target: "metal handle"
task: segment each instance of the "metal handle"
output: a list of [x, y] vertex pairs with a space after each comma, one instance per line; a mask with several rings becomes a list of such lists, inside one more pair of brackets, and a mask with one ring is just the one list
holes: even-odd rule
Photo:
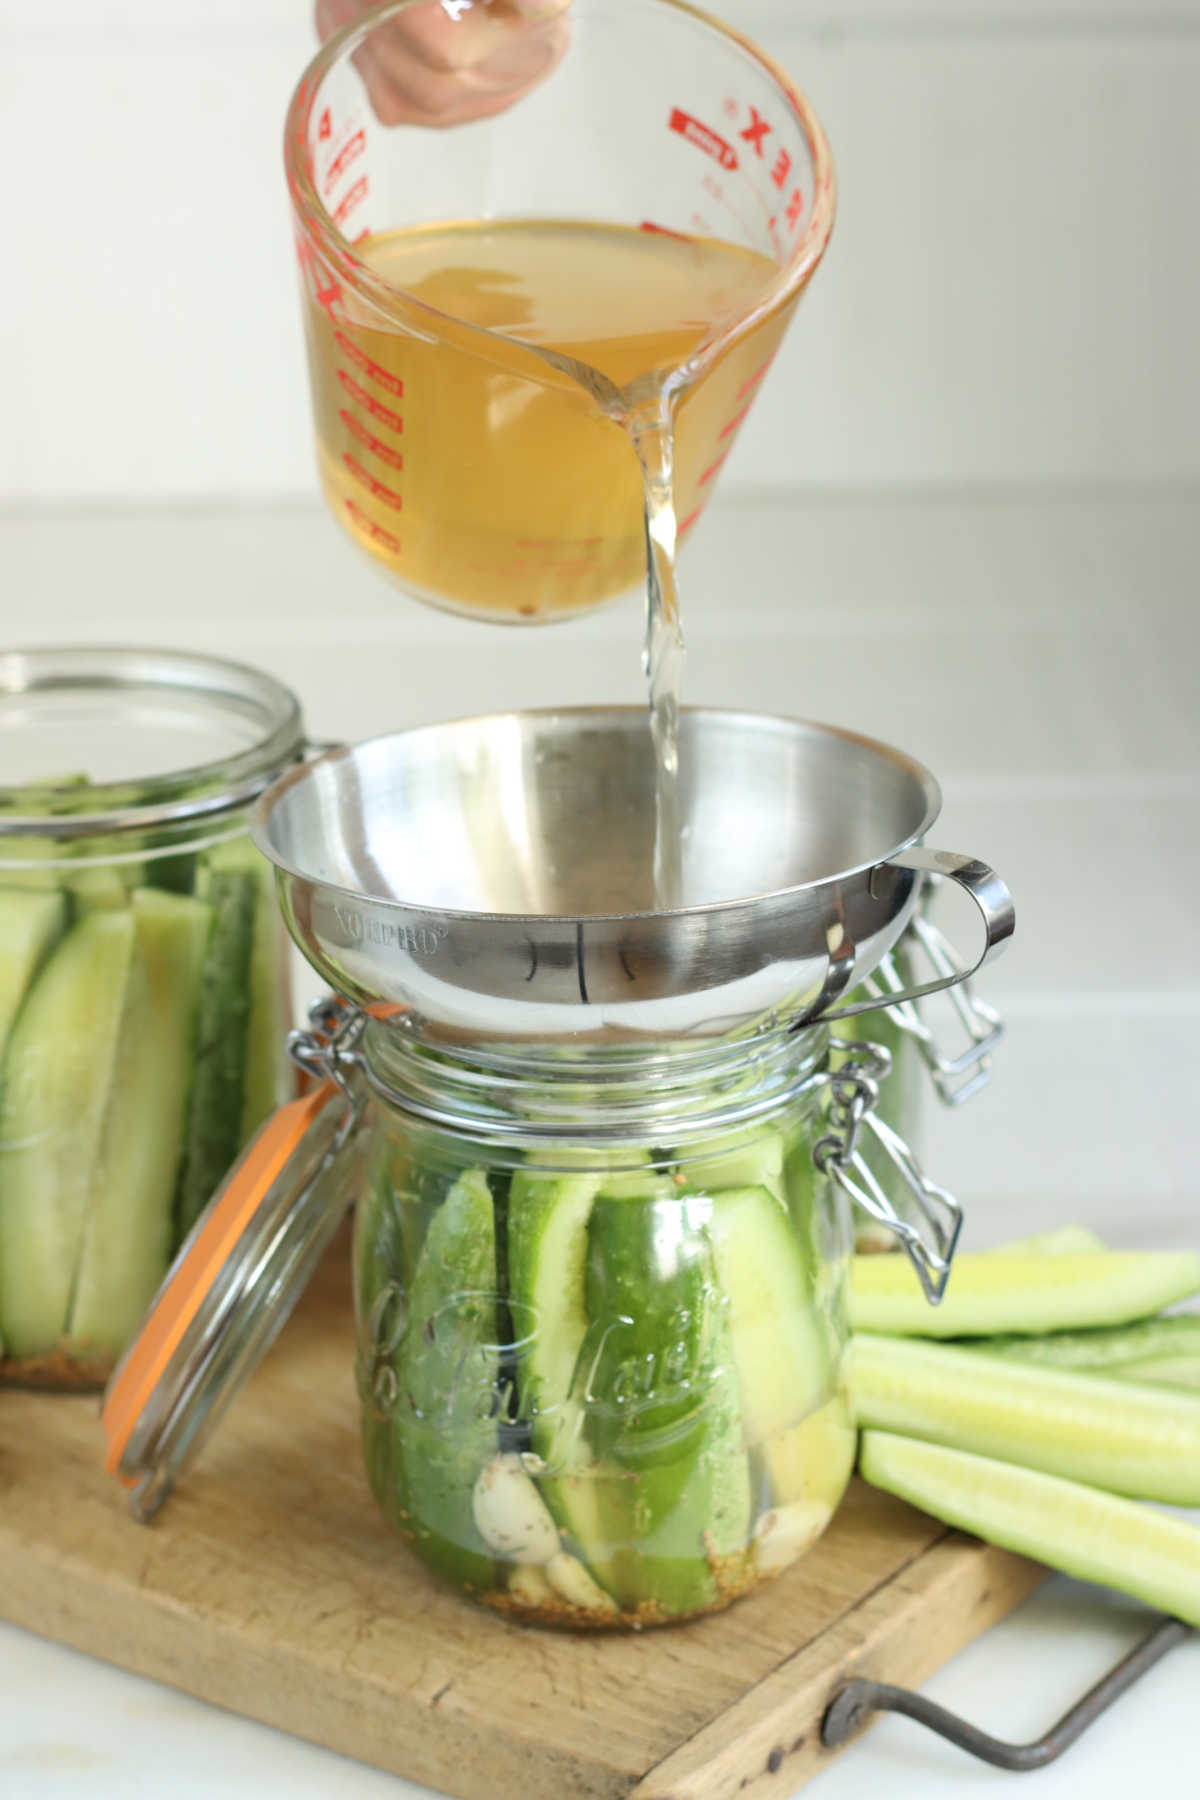
[[[917, 846], [901, 851], [875, 867], [870, 877], [873, 895], [892, 871], [911, 871], [927, 877], [951, 881], [968, 895], [979, 913], [984, 929], [984, 946], [974, 962], [967, 964], [953, 955], [953, 966], [935, 979], [895, 993], [887, 1003], [916, 1000], [958, 986], [1003, 952], [1015, 928], [1015, 910], [1011, 895], [1001, 878], [987, 865], [971, 857]], [[878, 1009], [878, 997], [872, 997], [821, 1015], [823, 1022], [830, 1022]]]
[[[897, 1238], [913, 1266], [929, 1304], [938, 1305], [945, 1291], [962, 1223], [962, 1209], [953, 1195], [924, 1175], [907, 1143], [872, 1111], [878, 1097], [878, 1082], [890, 1071], [891, 1057], [880, 1045], [855, 1042], [834, 1046], [849, 1059], [843, 1067], [822, 1077], [830, 1086], [829, 1130], [812, 1148], [813, 1161], [850, 1199]], [[929, 1242], [897, 1209], [880, 1179], [858, 1147], [859, 1133], [868, 1130], [928, 1228]]]
[[892, 1711], [908, 1716], [981, 1760], [1005, 1770], [1024, 1773], [1044, 1767], [1059, 1758], [1107, 1708], [1176, 1645], [1192, 1635], [1190, 1627], [1177, 1619], [1163, 1618], [1153, 1631], [1083, 1696], [1042, 1738], [1019, 1746], [996, 1738], [915, 1691], [862, 1679], [849, 1682], [834, 1696], [821, 1722], [821, 1741], [827, 1748], [839, 1748], [866, 1723], [872, 1711]]
[[945, 935], [919, 911], [912, 920], [907, 934], [913, 945], [919, 946], [938, 975], [956, 980], [949, 990], [949, 999], [967, 1036], [967, 1046], [955, 1056], [943, 1053], [936, 1032], [921, 1016], [912, 1000], [897, 998], [905, 993], [904, 982], [891, 951], [883, 958], [875, 971], [863, 981], [864, 991], [878, 998], [880, 1004], [887, 1007], [898, 1028], [914, 1041], [940, 1099], [948, 1106], [960, 1105], [990, 1081], [992, 1053], [1004, 1034], [1004, 1024], [998, 1013], [979, 997]]

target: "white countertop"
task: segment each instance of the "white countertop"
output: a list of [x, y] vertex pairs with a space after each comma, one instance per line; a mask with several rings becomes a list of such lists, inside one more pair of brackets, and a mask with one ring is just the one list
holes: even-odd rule
[[[1015, 891], [1018, 938], [983, 984], [1010, 1022], [992, 1086], [965, 1110], [929, 1117], [926, 1164], [968, 1207], [968, 1242], [996, 1241], [1055, 1221], [1088, 1221], [1117, 1244], [1197, 1247], [1197, 1027], [1200, 1022], [1200, 682], [1200, 516], [1194, 491], [925, 498], [764, 497], [717, 504], [684, 563], [689, 700], [828, 718], [896, 742], [931, 765], [947, 801], [934, 841], [994, 862]], [[487, 630], [411, 606], [365, 568], [316, 509], [0, 514], [0, 581], [10, 642], [156, 642], [216, 651], [266, 666], [298, 689], [314, 737], [361, 736], [422, 720], [512, 706], [639, 697], [638, 614], [626, 606], [547, 632]], [[267, 1800], [414, 1798], [427, 1792], [0, 1625], [0, 1794], [7, 1800], [125, 1800], [153, 1793]], [[926, 1691], [1001, 1736], [1038, 1735], [1145, 1628], [1145, 1614], [1111, 1596], [1056, 1579], [927, 1683]], [[1127, 1800], [1136, 1783], [1189, 1794], [1200, 1784], [1200, 1750], [1192, 1715], [1200, 1682], [1200, 1642], [1172, 1654], [1056, 1767], [1037, 1776], [1038, 1794]], [[1004, 1779], [903, 1720], [887, 1719], [808, 1787], [821, 1800], [990, 1795]]]

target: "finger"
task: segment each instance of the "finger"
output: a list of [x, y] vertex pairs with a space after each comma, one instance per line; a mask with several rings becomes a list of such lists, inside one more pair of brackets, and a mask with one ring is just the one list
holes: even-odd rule
[[476, 5], [455, 19], [436, 0], [428, 4], [415, 7], [380, 29], [379, 38], [402, 42], [415, 58], [439, 73], [476, 69], [502, 55], [520, 38], [560, 19], [569, 8], [570, 0], [495, 0], [491, 6]]
[[486, 61], [452, 71], [433, 70], [409, 52], [408, 47], [395, 39], [379, 42], [363, 71], [369, 82], [373, 104], [389, 90], [391, 103], [386, 122], [454, 123], [482, 115], [480, 104], [486, 104], [489, 112], [508, 104], [542, 80], [560, 60], [569, 39], [565, 22], [553, 21], [544, 26], [508, 39]]

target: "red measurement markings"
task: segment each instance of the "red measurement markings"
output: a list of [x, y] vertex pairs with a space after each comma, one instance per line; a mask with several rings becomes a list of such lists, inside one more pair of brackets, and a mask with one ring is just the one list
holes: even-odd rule
[[760, 384], [768, 371], [774, 359], [774, 352], [743, 384], [738, 390], [735, 399], [740, 400]]
[[394, 554], [399, 554], [401, 550], [400, 541], [379, 524], [370, 518], [360, 506], [348, 496], [344, 501], [345, 510], [365, 534]]
[[736, 151], [728, 142], [702, 123], [677, 107], [672, 110], [668, 127], [705, 152], [729, 172], [736, 171], [739, 165]]
[[677, 535], [681, 537], [695, 524], [704, 509], [705, 501], [701, 502], [679, 525]]
[[748, 126], [740, 131], [739, 135], [742, 140], [752, 144], [758, 158], [762, 159], [765, 154], [763, 146], [764, 139], [772, 132], [773, 128], [758, 112], [752, 105], [750, 111], [751, 118]]
[[369, 181], [367, 176], [363, 175], [356, 180], [339, 203], [332, 216], [334, 224], [341, 227], [353, 211], [367, 196], [369, 189]]
[[651, 221], [642, 221], [639, 227], [641, 231], [657, 235], [665, 235], [686, 242], [692, 241], [687, 234], [666, 227]]
[[386, 465], [398, 471], [403, 470], [403, 455], [392, 449], [372, 434], [351, 412], [344, 408], [339, 410], [339, 416], [347, 429], [361, 444]]
[[332, 125], [330, 108], [326, 106], [320, 118], [318, 132], [318, 141], [328, 141], [332, 134]]
[[366, 143], [365, 131], [361, 129], [349, 138], [331, 162], [323, 180], [322, 189], [323, 196], [328, 197], [334, 187], [354, 161], [365, 151]]
[[702, 487], [715, 477], [732, 451], [732, 446], [728, 447], [700, 476], [698, 485]]
[[337, 377], [343, 389], [352, 400], [367, 410], [371, 415], [398, 435], [403, 434], [403, 417], [372, 396], [351, 377], [348, 372], [339, 367], [336, 371]]
[[402, 510], [402, 497], [370, 474], [351, 453], [344, 453], [341, 460], [353, 477], [357, 481], [381, 503], [396, 511]]
[[350, 338], [342, 331], [334, 329], [334, 340], [352, 363], [371, 379], [399, 398], [403, 397], [403, 380], [375, 362]]
[[719, 433], [720, 440], [727, 438], [735, 431], [747, 415], [753, 402], [752, 397], [728, 420]]

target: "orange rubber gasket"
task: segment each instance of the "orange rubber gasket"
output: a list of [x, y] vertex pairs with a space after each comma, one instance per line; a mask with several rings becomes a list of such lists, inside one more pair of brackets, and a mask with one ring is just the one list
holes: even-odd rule
[[282, 1106], [262, 1127], [232, 1171], [209, 1210], [186, 1256], [180, 1261], [127, 1354], [106, 1395], [101, 1417], [108, 1441], [105, 1468], [131, 1487], [137, 1478], [120, 1473], [121, 1458], [152, 1393], [184, 1335], [272, 1183], [278, 1178], [323, 1107], [338, 1090], [328, 1081], [311, 1094]]

